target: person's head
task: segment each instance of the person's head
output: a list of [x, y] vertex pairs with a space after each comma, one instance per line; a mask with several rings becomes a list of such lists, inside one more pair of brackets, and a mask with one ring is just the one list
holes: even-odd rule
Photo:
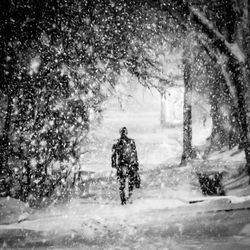
[[128, 132], [127, 128], [126, 127], [122, 127], [119, 131], [119, 132], [122, 138], [122, 136], [127, 136]]

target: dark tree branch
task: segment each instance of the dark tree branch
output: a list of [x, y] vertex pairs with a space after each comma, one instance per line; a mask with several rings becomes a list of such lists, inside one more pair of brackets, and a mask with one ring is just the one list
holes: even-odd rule
[[178, 21], [180, 25], [184, 24], [187, 30], [189, 23], [193, 24], [193, 26], [196, 30], [196, 31], [204, 33], [210, 39], [213, 46], [218, 49], [220, 53], [225, 55], [239, 62], [245, 62], [244, 56], [236, 45], [230, 44], [223, 35], [219, 33], [209, 20], [197, 10], [188, 3], [188, 1], [180, 0], [174, 0], [176, 1], [166, 4], [162, 4], [162, 8], [177, 21]]

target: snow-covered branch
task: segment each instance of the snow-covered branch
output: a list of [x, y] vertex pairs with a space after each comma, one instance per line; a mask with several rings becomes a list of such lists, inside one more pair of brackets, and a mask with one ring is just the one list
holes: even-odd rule
[[246, 63], [246, 57], [244, 53], [236, 42], [234, 43], [229, 43], [223, 34], [221, 34], [215, 26], [212, 21], [208, 20], [206, 16], [198, 9], [190, 4], [186, 1], [182, 0], [183, 1], [178, 1], [177, 7], [172, 9], [172, 5], [169, 0], [168, 4], [163, 1], [162, 9], [166, 11], [181, 25], [187, 29], [190, 22], [193, 24], [192, 27], [195, 27], [213, 41], [213, 45], [220, 51], [220, 53], [224, 54], [229, 57], [233, 57], [240, 63]]
[[246, 58], [244, 54], [237, 43], [229, 43], [226, 39], [216, 28], [211, 21], [208, 20], [200, 11], [193, 7], [190, 7], [190, 9], [193, 15], [197, 17], [202, 24], [212, 33], [215, 39], [219, 40], [225, 45], [228, 50], [239, 62], [244, 63], [246, 60]]

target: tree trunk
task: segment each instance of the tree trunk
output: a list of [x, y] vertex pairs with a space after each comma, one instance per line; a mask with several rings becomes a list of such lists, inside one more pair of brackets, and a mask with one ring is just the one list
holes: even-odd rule
[[[246, 157], [246, 163], [247, 161], [246, 167], [249, 177], [250, 175], [250, 131], [249, 127], [250, 121], [250, 1], [248, 0], [244, 0], [246, 1], [239, 2], [244, 6], [240, 6], [245, 10], [241, 13], [243, 13], [242, 21], [243, 19], [243, 25], [241, 25], [242, 29], [242, 41], [243, 49], [245, 53], [246, 57], [246, 66], [244, 70], [244, 77], [246, 89], [244, 90], [243, 91], [245, 103], [241, 103], [246, 107], [245, 113], [246, 111], [246, 121], [243, 121], [243, 124], [246, 123], [243, 127], [246, 126], [245, 137], [246, 135], [246, 142], [247, 142], [244, 148], [245, 153]], [[250, 183], [250, 178], [249, 180], [249, 185]], [[241, 117], [241, 112], [240, 115]]]
[[228, 69], [231, 74], [232, 79], [236, 88], [237, 100], [239, 113], [240, 137], [240, 143], [242, 147], [244, 149], [246, 161], [246, 169], [248, 174], [250, 175], [250, 138], [248, 137], [249, 129], [249, 123], [247, 115], [247, 94], [245, 94], [249, 91], [249, 87], [246, 81], [242, 81], [242, 78], [243, 74], [241, 65], [236, 61], [232, 58], [230, 58], [228, 64]]
[[26, 184], [25, 193], [24, 198], [25, 196], [25, 200], [26, 202], [28, 198], [31, 191], [31, 169], [28, 163], [25, 164], [26, 174], [26, 182], [27, 180]]
[[250, 55], [250, 19], [249, 14], [250, 6], [248, 0], [247, 0], [237, 2], [239, 9], [243, 10], [240, 22], [233, 31], [232, 38], [229, 42], [237, 43], [242, 50], [246, 58], [244, 63], [240, 62], [235, 58], [231, 56], [228, 58], [227, 67], [235, 87], [237, 96], [238, 112], [240, 139], [240, 146], [244, 149], [246, 161], [246, 171], [250, 177], [250, 132], [249, 128], [250, 120], [250, 72], [250, 61], [249, 63]]
[[[207, 155], [212, 148], [219, 150], [224, 146], [229, 145], [230, 143], [228, 138], [230, 133], [229, 131], [230, 115], [227, 117], [224, 113], [221, 107], [225, 104], [223, 103], [234, 105], [227, 85], [223, 75], [221, 73], [219, 68], [212, 65], [207, 66], [207, 67], [207, 72], [213, 72], [214, 76], [209, 78], [213, 81], [210, 83], [212, 86], [209, 92], [209, 97], [211, 108], [210, 114], [212, 119], [212, 132], [210, 136], [210, 144], [208, 150], [206, 150]], [[214, 62], [217, 63], [217, 61]], [[223, 96], [222, 94], [223, 91]]]
[[167, 126], [166, 119], [166, 93], [165, 91], [160, 93], [161, 97], [161, 116], [160, 120], [161, 124], [161, 128], [162, 126], [163, 128]]
[[190, 80], [191, 71], [191, 67], [190, 63], [186, 62], [184, 62], [184, 98], [183, 123], [183, 152], [181, 162], [181, 164], [185, 164], [189, 159], [191, 159], [193, 154], [192, 149], [192, 111], [191, 96], [192, 88]]
[[9, 154], [9, 134], [11, 122], [11, 118], [13, 107], [13, 98], [10, 94], [8, 97], [7, 103], [7, 107], [5, 121], [3, 129], [3, 132], [0, 145], [0, 174], [7, 173], [5, 172], [9, 173], [10, 171], [7, 166]]
[[[212, 128], [211, 139], [213, 139], [215, 135], [221, 131], [220, 127], [221, 127], [220, 110], [219, 111], [218, 97], [214, 91], [210, 100], [211, 110], [210, 112], [212, 120]], [[214, 85], [213, 88], [215, 87]]]

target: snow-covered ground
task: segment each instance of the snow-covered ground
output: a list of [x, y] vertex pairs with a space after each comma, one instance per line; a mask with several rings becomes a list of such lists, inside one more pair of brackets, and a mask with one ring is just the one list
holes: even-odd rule
[[[160, 167], [142, 172], [142, 188], [135, 191], [132, 204], [120, 207], [116, 180], [111, 178], [91, 184], [90, 193], [94, 195], [86, 199], [76, 198], [65, 204], [57, 205], [52, 205], [46, 209], [37, 211], [31, 210], [22, 216], [16, 216], [16, 223], [12, 219], [10, 224], [0, 225], [0, 241], [4, 249], [14, 248], [37, 249], [249, 249], [250, 243], [250, 196], [231, 195], [224, 197], [203, 197], [195, 182], [193, 173], [194, 167], [190, 166], [181, 168], [173, 166]], [[249, 191], [249, 187], [244, 182], [244, 175], [240, 179], [242, 183], [241, 188], [235, 188], [240, 192]], [[197, 203], [189, 204], [193, 200], [205, 200]], [[20, 212], [16, 205], [16, 213]]]
[[[162, 129], [159, 124], [160, 114], [157, 100], [148, 109], [148, 103], [143, 103], [143, 110], [128, 109], [122, 112], [116, 108], [111, 106], [105, 111], [102, 125], [94, 129], [92, 135], [92, 142], [88, 149], [91, 153], [83, 155], [80, 164], [82, 169], [88, 171], [94, 171], [93, 177], [100, 179], [90, 184], [89, 194], [83, 198], [75, 198], [66, 203], [54, 205], [42, 210], [32, 210], [22, 203], [11, 199], [0, 199], [1, 214], [0, 219], [0, 245], [2, 249], [20, 248], [27, 249], [221, 249], [250, 249], [250, 189], [248, 185], [248, 178], [241, 170], [244, 163], [244, 156], [242, 152], [238, 152], [236, 148], [230, 151], [216, 152], [210, 155], [207, 161], [196, 160], [184, 167], [178, 167], [182, 149], [182, 127], [178, 126]], [[142, 184], [142, 188], [134, 191], [133, 203], [126, 206], [120, 206], [118, 190], [118, 185], [110, 166], [111, 148], [115, 138], [119, 136], [118, 131], [121, 126], [128, 126], [129, 136], [135, 139], [138, 151]], [[195, 172], [202, 170], [217, 170], [226, 173], [223, 182], [227, 197], [203, 197], [201, 193]], [[194, 144], [199, 145], [203, 144], [210, 131], [209, 120], [205, 126], [197, 122], [194, 126]], [[203, 202], [190, 203], [199, 200]]]

